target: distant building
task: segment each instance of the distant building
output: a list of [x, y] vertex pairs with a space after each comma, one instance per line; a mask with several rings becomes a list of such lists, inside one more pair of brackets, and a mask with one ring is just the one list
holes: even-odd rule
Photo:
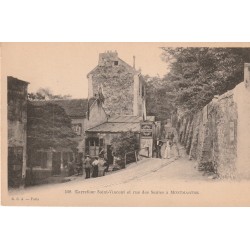
[[102, 93], [104, 97], [104, 101], [103, 105], [104, 109], [108, 115], [124, 115], [143, 116], [143, 113], [146, 113], [145, 106], [145, 83], [140, 71], [135, 69], [135, 56], [134, 59], [134, 65], [133, 67], [128, 64], [118, 57], [118, 52], [107, 51], [109, 52], [101, 53], [99, 54], [99, 58], [98, 65], [92, 70], [87, 74], [88, 82], [88, 97], [90, 98], [98, 95]]
[[19, 187], [24, 185], [25, 178], [26, 174], [26, 165], [27, 137], [27, 87], [29, 83], [10, 76], [7, 77], [8, 105], [8, 187]]

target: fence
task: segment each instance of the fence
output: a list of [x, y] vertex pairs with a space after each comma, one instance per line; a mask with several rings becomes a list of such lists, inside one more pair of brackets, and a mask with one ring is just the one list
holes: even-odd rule
[[[146, 148], [142, 148], [138, 150], [127, 152], [125, 153], [124, 160], [124, 168], [127, 166], [125, 165], [135, 162], [137, 163], [141, 158], [142, 157], [150, 158], [149, 157], [149, 147], [144, 147]], [[146, 149], [147, 151], [147, 155], [141, 154], [140, 152], [141, 150], [145, 150]]]

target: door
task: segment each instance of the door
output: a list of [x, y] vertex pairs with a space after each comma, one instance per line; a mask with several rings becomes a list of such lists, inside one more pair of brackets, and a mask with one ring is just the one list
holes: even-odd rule
[[61, 173], [61, 152], [53, 152], [52, 165], [52, 175], [60, 175]]
[[89, 145], [89, 154], [91, 157], [98, 156], [99, 154], [99, 138], [95, 137], [90, 138], [88, 139]]

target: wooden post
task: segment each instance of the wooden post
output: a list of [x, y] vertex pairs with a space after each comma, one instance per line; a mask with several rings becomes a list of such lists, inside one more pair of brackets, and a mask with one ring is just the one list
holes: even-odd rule
[[125, 155], [125, 166], [123, 167], [126, 167], [126, 152]]
[[61, 171], [63, 168], [63, 151], [61, 151], [60, 160], [61, 163], [60, 164]]
[[137, 162], [137, 155], [135, 150], [135, 154], [136, 164]]

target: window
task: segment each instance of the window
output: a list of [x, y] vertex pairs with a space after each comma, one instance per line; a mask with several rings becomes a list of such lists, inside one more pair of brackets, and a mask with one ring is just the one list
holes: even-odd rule
[[82, 133], [82, 124], [80, 123], [76, 124], [72, 124], [72, 128], [74, 132], [78, 135], [81, 135]]
[[117, 66], [118, 66], [118, 61], [114, 61], [114, 65]]

